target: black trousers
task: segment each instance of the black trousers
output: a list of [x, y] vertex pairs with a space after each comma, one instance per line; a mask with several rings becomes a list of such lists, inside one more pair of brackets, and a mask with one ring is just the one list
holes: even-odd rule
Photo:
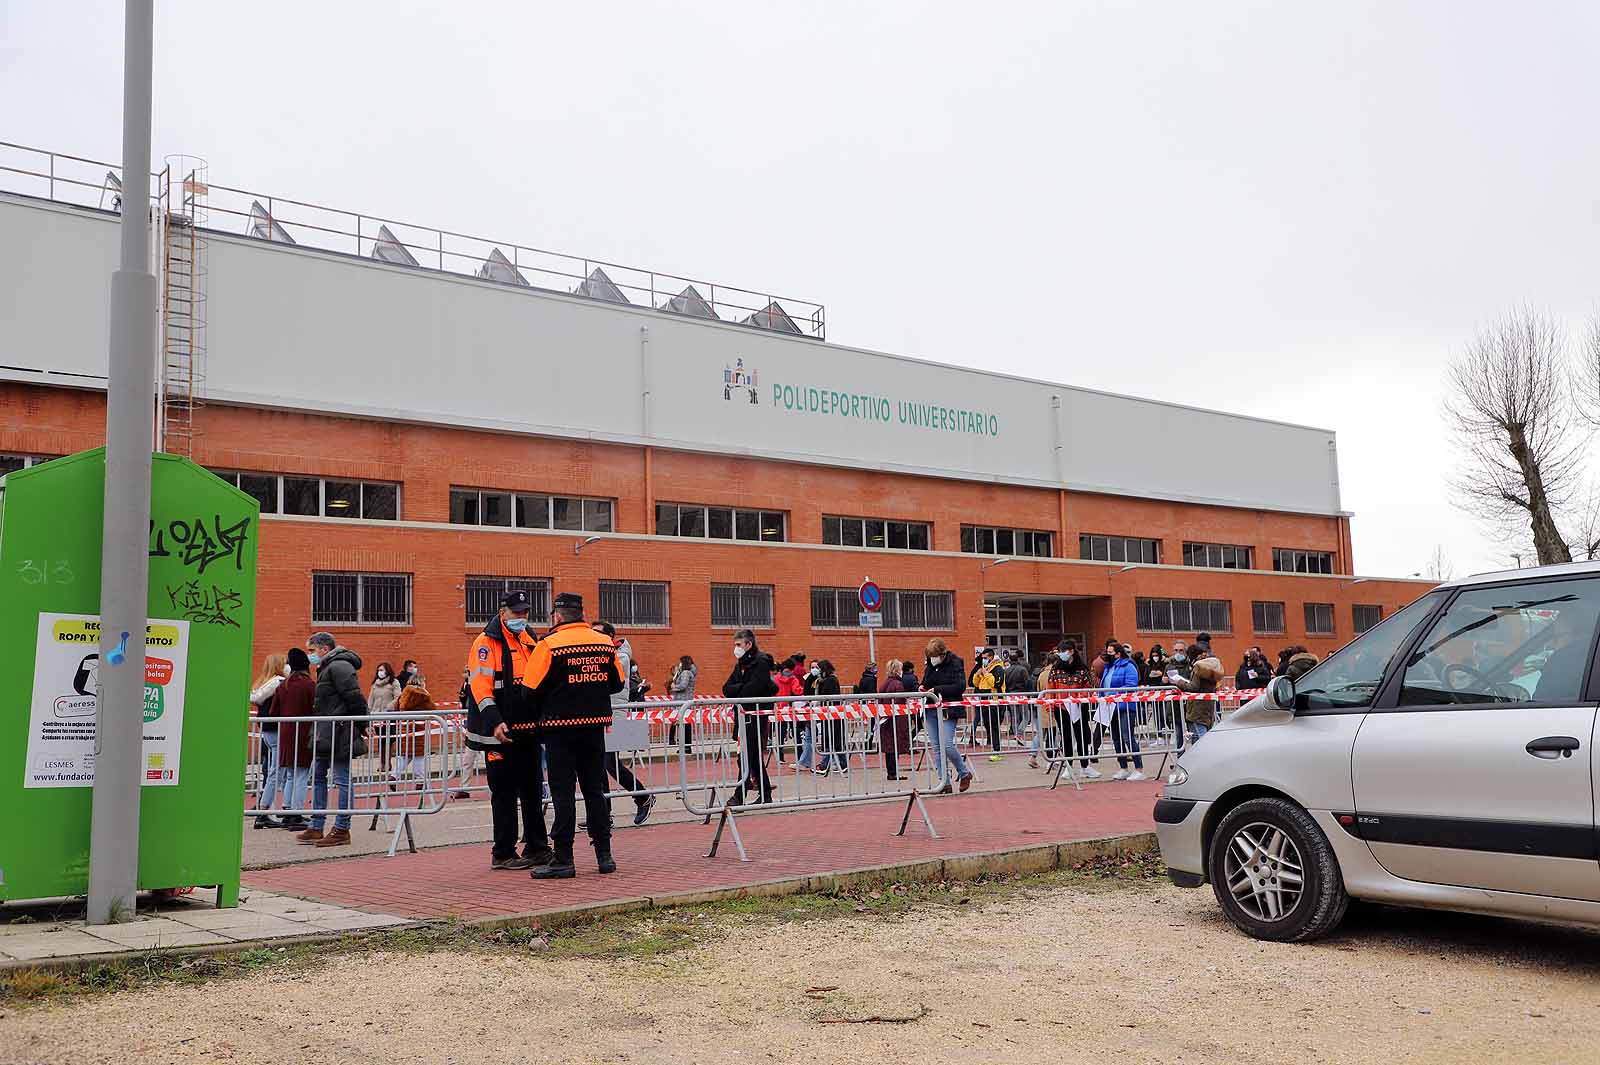
[[773, 795], [773, 787], [766, 766], [765, 747], [770, 731], [770, 719], [763, 716], [745, 715], [743, 719], [742, 755], [746, 776], [727, 801], [730, 805], [743, 803], [746, 787], [757, 787], [761, 803], [771, 802]]
[[979, 718], [982, 723], [992, 750], [997, 752], [1001, 750], [1001, 731], [1000, 724], [1002, 707], [997, 705], [987, 705], [978, 708]]
[[549, 847], [542, 806], [541, 743], [534, 736], [519, 734], [509, 743], [485, 751], [493, 827], [493, 858], [515, 857], [518, 840], [518, 806], [522, 814], [522, 839], [529, 850], [536, 851]]
[[552, 845], [558, 857], [570, 859], [573, 851], [576, 821], [576, 791], [581, 790], [584, 799], [588, 834], [596, 850], [609, 852], [611, 835], [610, 809], [607, 797], [607, 775], [604, 727], [598, 726], [565, 726], [548, 729], [544, 735], [554, 816], [551, 832]]
[[645, 803], [649, 797], [644, 792], [644, 787], [637, 779], [627, 764], [621, 760], [616, 752], [605, 752], [605, 759], [606, 768], [609, 776], [617, 780], [620, 787], [624, 790], [638, 793], [635, 798], [635, 803]]

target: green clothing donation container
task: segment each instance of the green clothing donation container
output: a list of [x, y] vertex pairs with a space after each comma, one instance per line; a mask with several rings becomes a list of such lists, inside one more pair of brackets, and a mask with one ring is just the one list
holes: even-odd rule
[[[149, 585], [138, 882], [140, 890], [216, 885], [221, 906], [238, 904], [244, 783], [259, 519], [259, 503], [185, 458], [157, 453], [153, 458], [149, 550]], [[99, 611], [105, 463], [101, 448], [13, 472], [0, 480], [0, 640], [7, 653], [0, 674], [0, 900], [80, 895], [87, 893], [96, 735], [98, 672], [116, 666], [100, 663]]]

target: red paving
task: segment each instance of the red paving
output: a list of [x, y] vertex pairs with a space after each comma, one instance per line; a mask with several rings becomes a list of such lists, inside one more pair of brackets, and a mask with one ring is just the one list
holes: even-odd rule
[[740, 827], [751, 861], [742, 863], [726, 834], [717, 858], [705, 858], [714, 829], [698, 822], [655, 825], [618, 831], [612, 844], [620, 872], [603, 878], [596, 873], [591, 852], [580, 835], [576, 880], [534, 883], [525, 873], [490, 870], [488, 844], [471, 844], [398, 855], [333, 859], [244, 873], [244, 886], [413, 918], [453, 917], [470, 920], [625, 899], [752, 884], [765, 881], [989, 851], [1099, 838], [1152, 829], [1151, 812], [1161, 784], [1152, 782], [1092, 784], [1083, 790], [1030, 788], [931, 798], [926, 802], [941, 839], [931, 839], [915, 814], [904, 838], [894, 836], [904, 804], [878, 803], [741, 817]]

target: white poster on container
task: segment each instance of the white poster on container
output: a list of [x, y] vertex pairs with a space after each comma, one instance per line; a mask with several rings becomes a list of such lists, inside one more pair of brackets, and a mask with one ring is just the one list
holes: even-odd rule
[[[93, 785], [99, 670], [114, 668], [99, 661], [100, 621], [95, 615], [40, 613], [38, 627], [24, 786], [28, 788], [85, 787]], [[180, 620], [152, 619], [147, 627], [143, 739], [143, 783], [148, 786], [173, 786], [179, 784], [187, 665], [189, 622]]]

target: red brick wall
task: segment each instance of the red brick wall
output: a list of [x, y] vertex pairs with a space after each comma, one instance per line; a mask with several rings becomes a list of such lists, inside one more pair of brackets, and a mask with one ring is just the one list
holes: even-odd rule
[[[417, 657], [444, 690], [452, 691], [471, 635], [463, 621], [465, 574], [549, 576], [557, 590], [579, 591], [595, 613], [600, 579], [670, 580], [672, 628], [628, 632], [650, 679], [662, 690], [670, 661], [687, 652], [701, 663], [708, 686], [730, 667], [731, 632], [709, 627], [711, 582], [774, 585], [776, 626], [759, 637], [778, 658], [795, 651], [832, 658], [849, 683], [867, 656], [865, 634], [811, 629], [808, 590], [813, 586], [853, 586], [868, 574], [885, 587], [955, 591], [956, 630], [940, 633], [964, 659], [984, 638], [984, 593], [1091, 597], [1066, 603], [1066, 627], [1096, 642], [1111, 634], [1141, 647], [1175, 636], [1136, 631], [1134, 597], [1142, 595], [1230, 599], [1235, 632], [1217, 634], [1216, 647], [1231, 668], [1246, 645], [1304, 643], [1323, 654], [1351, 638], [1351, 604], [1376, 602], [1388, 614], [1425, 590], [1420, 584], [1222, 571], [1017, 560], [985, 570], [979, 556], [713, 543], [695, 540], [605, 539], [572, 553], [581, 536], [446, 527], [451, 484], [617, 498], [617, 531], [638, 534], [654, 531], [645, 491], [646, 452], [635, 447], [213, 406], [202, 412], [195, 458], [213, 467], [402, 482], [402, 519], [438, 527], [281, 519], [263, 521], [256, 635], [257, 656], [303, 642], [309, 631], [313, 569], [414, 573], [413, 626], [335, 631], [370, 662]], [[1161, 538], [1164, 561], [1178, 562], [1184, 539], [1253, 545], [1258, 566], [1269, 566], [1273, 546], [1334, 551], [1340, 572], [1349, 572], [1350, 534], [1347, 519], [1068, 493], [1063, 528], [1060, 492], [1049, 490], [654, 450], [650, 474], [655, 499], [785, 510], [793, 544], [818, 544], [824, 512], [931, 521], [936, 551], [957, 551], [962, 522], [1053, 530], [1059, 553], [1075, 557], [1080, 531]], [[0, 384], [0, 451], [59, 454], [99, 445], [103, 439], [103, 397], [97, 393]], [[1258, 637], [1250, 631], [1252, 600], [1284, 601], [1287, 633]], [[1336, 634], [1312, 639], [1304, 633], [1303, 603], [1335, 603]], [[878, 640], [879, 660], [919, 653], [931, 633], [882, 633]]]

